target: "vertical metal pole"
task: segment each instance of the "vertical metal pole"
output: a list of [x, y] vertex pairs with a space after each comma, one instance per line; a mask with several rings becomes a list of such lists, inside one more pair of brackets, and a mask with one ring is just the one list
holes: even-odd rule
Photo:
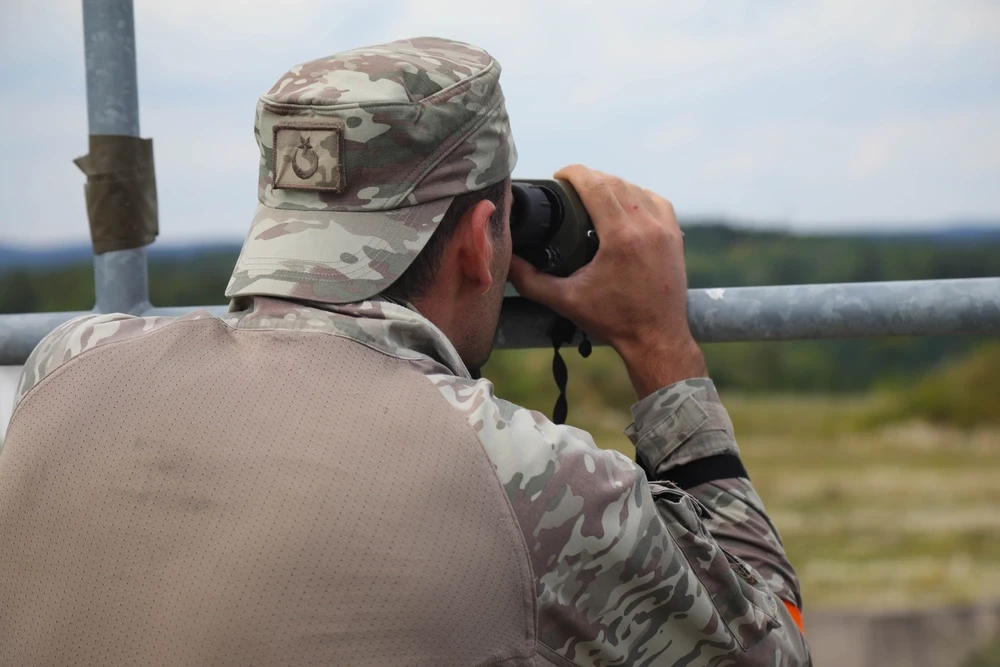
[[[139, 136], [139, 123], [133, 9], [133, 0], [83, 0], [83, 12], [89, 131], [90, 135], [112, 135]], [[102, 313], [118, 312], [137, 314], [149, 309], [147, 255], [145, 247], [109, 252], [94, 256], [96, 303], [95, 310]]]

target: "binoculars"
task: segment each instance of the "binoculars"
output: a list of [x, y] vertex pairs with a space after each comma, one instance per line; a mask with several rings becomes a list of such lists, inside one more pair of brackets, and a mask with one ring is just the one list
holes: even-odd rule
[[568, 276], [592, 260], [597, 251], [599, 242], [588, 212], [571, 184], [566, 180], [518, 180], [511, 183], [513, 198], [510, 219], [513, 254], [523, 258], [540, 270], [561, 277]]

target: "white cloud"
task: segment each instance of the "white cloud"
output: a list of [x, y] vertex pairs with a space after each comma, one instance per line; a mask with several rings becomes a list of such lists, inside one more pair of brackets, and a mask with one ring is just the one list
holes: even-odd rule
[[848, 174], [857, 179], [877, 178], [892, 170], [902, 171], [909, 165], [925, 165], [925, 169], [932, 170], [937, 165], [949, 170], [957, 168], [987, 172], [1000, 166], [1000, 103], [992, 108], [963, 110], [934, 114], [914, 114], [891, 122], [876, 125], [857, 136]]
[[737, 175], [751, 173], [760, 166], [761, 160], [756, 154], [745, 152], [736, 152], [708, 160], [698, 172], [709, 181], [716, 181], [727, 180]]
[[[257, 155], [251, 128], [254, 102], [290, 65], [343, 49], [420, 34], [437, 34], [483, 45], [505, 65], [503, 81], [521, 158], [517, 176], [545, 176], [566, 163], [582, 161], [661, 190], [689, 215], [722, 212], [733, 218], [788, 219], [799, 225], [875, 220], [924, 221], [962, 215], [1000, 216], [1000, 53], [1000, 6], [993, 0], [808, 0], [655, 1], [509, 0], [503, 4], [432, 0], [371, 3], [294, 0], [277, 4], [254, 0], [149, 0], [135, 4], [142, 131], [155, 140], [163, 237], [243, 235], [255, 201]], [[44, 4], [18, 3], [4, 16], [0, 63], [6, 75], [0, 85], [0, 153], [18, 158], [0, 161], [0, 194], [7, 203], [0, 240], [85, 237], [81, 176], [69, 160], [86, 151], [82, 21], [78, 0], [53, 0]], [[45, 24], [47, 39], [38, 40], [36, 26]]]
[[696, 121], [690, 118], [677, 117], [661, 123], [658, 127], [651, 128], [647, 147], [659, 151], [689, 147], [695, 144], [703, 135], [704, 127]]
[[15, 240], [21, 242], [45, 242], [73, 236], [86, 238], [87, 223], [83, 189], [85, 177], [72, 162], [73, 158], [87, 153], [87, 127], [85, 103], [78, 99], [55, 96], [42, 105], [26, 99], [5, 99], [0, 106], [0, 128], [4, 128], [4, 135], [0, 141], [0, 152], [7, 158], [0, 160], [0, 197], [5, 203], [0, 218], [0, 240]]

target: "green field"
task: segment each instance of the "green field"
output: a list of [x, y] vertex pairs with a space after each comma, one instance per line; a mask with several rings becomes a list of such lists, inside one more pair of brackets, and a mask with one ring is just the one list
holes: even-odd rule
[[[872, 415], [891, 412], [891, 395], [783, 395], [723, 392], [722, 397], [732, 417], [747, 469], [783, 537], [788, 553], [802, 580], [806, 604], [809, 609], [855, 606], [871, 609], [902, 608], [1000, 597], [1000, 426], [980, 426], [965, 430], [917, 419], [903, 419], [873, 426]], [[620, 433], [629, 420], [627, 408], [634, 398], [623, 371], [610, 350], [597, 350], [589, 361], [567, 353], [570, 370], [570, 423], [592, 432], [599, 445], [635, 455], [630, 442]], [[500, 352], [483, 373], [494, 378], [499, 394], [550, 414], [556, 391], [548, 371], [552, 355], [548, 351]]]

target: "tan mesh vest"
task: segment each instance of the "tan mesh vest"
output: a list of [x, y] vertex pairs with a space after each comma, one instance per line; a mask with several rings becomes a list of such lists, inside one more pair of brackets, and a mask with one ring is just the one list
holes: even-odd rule
[[53, 372], [20, 404], [0, 460], [0, 665], [548, 665], [535, 655], [532, 575], [522, 538], [492, 466], [464, 418], [447, 405], [429, 381], [405, 362], [346, 339], [319, 333], [234, 330], [215, 318], [179, 322], [140, 336], [91, 349]]

